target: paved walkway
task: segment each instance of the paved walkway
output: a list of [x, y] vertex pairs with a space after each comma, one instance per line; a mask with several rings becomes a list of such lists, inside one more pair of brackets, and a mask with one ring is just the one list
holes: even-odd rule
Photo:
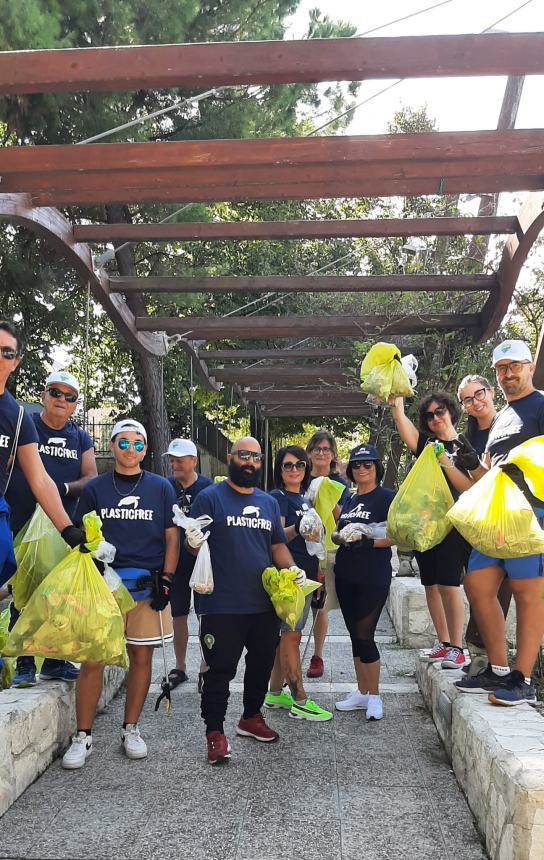
[[[95, 750], [82, 771], [64, 772], [57, 760], [6, 813], [0, 824], [0, 858], [69, 860], [113, 858], [127, 860], [166, 860], [173, 857], [191, 860], [377, 860], [482, 860], [486, 857], [468, 809], [412, 677], [414, 653], [397, 648], [389, 619], [384, 615], [379, 628], [385, 715], [381, 722], [366, 724], [363, 712], [336, 714], [330, 723], [316, 725], [290, 719], [285, 712], [266, 712], [270, 722], [282, 735], [279, 743], [269, 746], [234, 735], [241, 708], [241, 671], [233, 687], [226, 727], [234, 754], [229, 764], [215, 770], [206, 763], [204, 738], [195, 683], [188, 683], [174, 691], [171, 715], [152, 710], [159, 686], [154, 684], [140, 724], [150, 753], [146, 762], [129, 762], [120, 750], [119, 729], [122, 719], [122, 696], [113, 702], [95, 724]], [[307, 684], [320, 704], [331, 708], [344, 691], [354, 688], [350, 645], [338, 612], [332, 614], [324, 678]], [[196, 680], [199, 654], [195, 635], [191, 636], [189, 674]], [[162, 675], [161, 661], [156, 660], [156, 683]]]

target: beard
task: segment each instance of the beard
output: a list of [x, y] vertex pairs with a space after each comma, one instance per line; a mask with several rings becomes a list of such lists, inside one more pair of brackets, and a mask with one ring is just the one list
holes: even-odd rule
[[238, 465], [234, 460], [231, 460], [228, 466], [229, 477], [233, 484], [240, 487], [247, 488], [256, 487], [260, 480], [260, 470], [249, 464]]

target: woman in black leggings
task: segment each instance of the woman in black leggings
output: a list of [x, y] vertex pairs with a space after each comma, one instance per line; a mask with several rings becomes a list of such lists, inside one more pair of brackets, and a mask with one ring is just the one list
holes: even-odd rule
[[374, 638], [376, 627], [389, 592], [391, 581], [391, 543], [389, 539], [367, 537], [359, 527], [385, 522], [395, 492], [380, 486], [384, 470], [377, 450], [373, 445], [364, 444], [352, 449], [346, 473], [357, 485], [356, 494], [350, 497], [343, 507], [332, 540], [339, 545], [334, 568], [337, 594], [340, 606], [351, 640], [358, 689], [336, 704], [336, 709], [341, 711], [366, 710], [366, 720], [380, 720], [383, 715], [383, 706], [379, 691], [380, 657]]

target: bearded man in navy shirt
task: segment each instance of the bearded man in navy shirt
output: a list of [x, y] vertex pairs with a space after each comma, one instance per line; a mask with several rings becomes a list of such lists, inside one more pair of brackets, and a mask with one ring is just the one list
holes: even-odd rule
[[[246, 648], [243, 702], [243, 714], [237, 725], [237, 734], [264, 742], [275, 742], [280, 735], [267, 725], [261, 713], [276, 652], [280, 623], [262, 583], [262, 571], [273, 563], [278, 569], [291, 568], [297, 572], [296, 584], [303, 585], [306, 579], [305, 572], [295, 566], [286, 544], [277, 500], [256, 487], [260, 480], [263, 456], [258, 441], [250, 436], [234, 442], [229, 458], [229, 479], [200, 492], [190, 509], [193, 518], [208, 514], [212, 519], [207, 537], [214, 579], [214, 591], [208, 595], [195, 594], [195, 609], [201, 616], [200, 639], [203, 656], [208, 668], [203, 677], [201, 711], [206, 727], [209, 764], [215, 765], [231, 757], [231, 749], [223, 730], [229, 695], [229, 683], [234, 678], [242, 652]], [[187, 529], [186, 546], [196, 554], [206, 537], [199, 529]]]

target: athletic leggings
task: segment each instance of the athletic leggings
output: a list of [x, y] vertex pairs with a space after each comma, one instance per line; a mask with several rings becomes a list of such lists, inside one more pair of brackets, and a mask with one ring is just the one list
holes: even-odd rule
[[336, 577], [336, 590], [340, 606], [351, 640], [353, 657], [358, 658], [363, 663], [372, 663], [379, 660], [379, 652], [374, 640], [375, 630], [390, 589], [390, 579], [383, 584], [350, 583]]
[[203, 656], [208, 668], [203, 677], [203, 688], [201, 702], [201, 714], [208, 732], [215, 731], [223, 732], [223, 724], [227, 708], [230, 681], [235, 677], [239, 660], [245, 647], [247, 651], [245, 659], [244, 690], [243, 696], [244, 718], [252, 717], [262, 709], [275, 657], [279, 634], [280, 620], [274, 612], [253, 614], [211, 614], [202, 616], [200, 624], [200, 638]]

